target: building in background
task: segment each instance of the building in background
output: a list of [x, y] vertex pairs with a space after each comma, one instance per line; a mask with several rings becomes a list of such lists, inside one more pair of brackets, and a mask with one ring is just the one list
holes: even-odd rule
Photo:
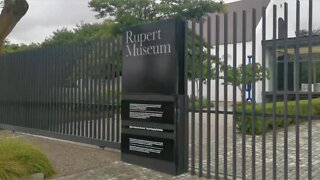
[[[270, 78], [266, 81], [266, 97], [268, 101], [272, 96], [271, 92], [273, 89], [273, 82], [276, 81], [276, 89], [279, 93], [284, 90], [284, 44], [287, 44], [288, 50], [288, 80], [289, 99], [294, 99], [295, 86], [300, 91], [307, 91], [308, 87], [308, 41], [308, 11], [309, 0], [301, 0], [300, 32], [300, 41], [299, 56], [296, 55], [298, 41], [296, 37], [296, 0], [242, 0], [240, 1], [227, 1], [228, 17], [228, 30], [224, 26], [224, 15], [220, 15], [220, 23], [219, 42], [216, 41], [217, 14], [210, 14], [212, 20], [211, 27], [211, 40], [213, 48], [212, 51], [213, 55], [216, 55], [216, 45], [219, 44], [219, 56], [222, 61], [225, 55], [225, 45], [227, 49], [228, 64], [231, 66], [235, 57], [237, 60], [237, 65], [240, 66], [242, 62], [242, 56], [246, 57], [246, 62], [249, 62], [249, 57], [252, 56], [253, 36], [253, 31], [255, 31], [256, 37], [256, 62], [262, 64], [262, 8], [266, 6], [266, 40], [265, 44], [266, 52], [266, 65], [269, 71]], [[320, 35], [319, 37], [320, 21], [320, 13], [315, 8], [320, 6], [320, 1], [313, 1], [313, 28], [314, 32], [312, 38], [312, 92], [320, 92], [320, 61]], [[256, 87], [256, 102], [262, 102], [262, 82], [257, 82]], [[276, 41], [273, 40], [273, 5], [277, 6], [276, 15], [276, 22], [277, 26], [276, 31]], [[224, 93], [223, 80], [220, 78], [220, 91], [219, 100], [224, 102]], [[284, 13], [285, 3], [288, 3], [288, 28], [286, 28], [286, 23], [284, 19]], [[245, 38], [243, 35], [243, 11], [246, 11], [246, 29]], [[233, 100], [232, 86], [228, 86], [228, 102]], [[207, 38], [207, 21], [204, 21], [203, 33], [206, 40]], [[237, 27], [233, 26], [233, 13], [235, 12], [237, 16]], [[256, 9], [256, 16], [255, 27], [253, 27], [253, 9]], [[241, 101], [241, 92], [237, 88], [237, 101]], [[237, 38], [235, 43], [233, 35], [235, 28], [237, 29]], [[236, 44], [237, 49], [237, 53], [233, 55], [234, 44]], [[275, 55], [276, 59], [274, 59], [274, 43], [277, 44]], [[289, 39], [285, 42], [284, 38], [287, 31]], [[277, 77], [272, 77], [273, 71], [277, 71]], [[206, 96], [206, 84], [204, 84], [204, 96]], [[297, 56], [299, 60], [299, 64], [294, 62]], [[227, 34], [227, 45], [224, 38], [226, 32]], [[215, 80], [212, 80], [211, 86], [215, 86]], [[307, 98], [307, 92], [304, 97], [302, 92], [301, 98]], [[211, 91], [213, 101], [215, 93]], [[243, 52], [243, 44], [247, 48]], [[199, 33], [199, 27], [195, 30]], [[295, 71], [298, 64], [298, 72]], [[277, 99], [283, 99], [280, 95]], [[276, 61], [275, 66], [272, 61]], [[318, 94], [314, 93], [315, 97]]]

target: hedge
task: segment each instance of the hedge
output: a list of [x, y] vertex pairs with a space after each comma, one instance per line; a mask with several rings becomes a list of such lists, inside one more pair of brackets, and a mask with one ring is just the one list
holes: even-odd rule
[[[256, 113], [255, 134], [259, 135], [262, 134], [263, 123], [262, 112], [262, 104], [256, 104], [255, 115]], [[284, 126], [284, 102], [276, 102], [276, 115], [279, 115], [283, 117], [276, 117], [275, 119], [276, 125], [276, 129], [283, 128]], [[273, 129], [272, 113], [273, 107], [273, 103], [265, 103], [267, 117], [265, 115], [266, 130], [267, 132]], [[245, 133], [248, 134], [252, 134], [252, 114], [251, 116], [252, 110], [252, 104], [246, 104], [246, 115], [245, 124], [246, 122]], [[243, 126], [242, 128], [243, 123], [242, 118], [242, 105], [238, 104], [236, 110], [238, 114], [236, 115], [237, 129], [241, 134]], [[300, 108], [300, 116], [307, 116], [309, 112], [308, 105], [308, 100], [299, 100]], [[312, 115], [317, 116], [315, 115], [320, 115], [320, 98], [312, 99]], [[296, 115], [296, 101], [288, 101], [287, 106], [287, 115]], [[295, 117], [288, 117], [288, 125], [295, 124]], [[299, 118], [300, 122], [305, 121], [307, 118]]]

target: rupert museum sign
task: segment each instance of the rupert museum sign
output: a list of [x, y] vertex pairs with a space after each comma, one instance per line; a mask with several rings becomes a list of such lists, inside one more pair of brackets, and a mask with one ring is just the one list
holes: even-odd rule
[[173, 19], [151, 24], [141, 25], [128, 28], [123, 34], [123, 60], [122, 79], [121, 126], [121, 157], [122, 161], [142, 166], [175, 175], [187, 172], [188, 168], [188, 130], [187, 121], [185, 115], [185, 89], [184, 74], [185, 64], [184, 60], [185, 52], [185, 43], [186, 27], [185, 22]]

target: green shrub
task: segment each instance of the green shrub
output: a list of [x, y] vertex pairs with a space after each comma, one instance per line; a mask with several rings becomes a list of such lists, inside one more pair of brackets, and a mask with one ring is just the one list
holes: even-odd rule
[[54, 170], [46, 156], [39, 151], [39, 150], [35, 148], [30, 145], [23, 143], [17, 140], [0, 140], [0, 180], [18, 179], [21, 177], [26, 176], [37, 173], [44, 173], [45, 177], [49, 177], [54, 174]]
[[[198, 110], [200, 109], [200, 101], [198, 97], [196, 97], [194, 102], [195, 104], [195, 109]], [[204, 109], [208, 107], [208, 103], [206, 98], [203, 98], [202, 104], [202, 108]], [[192, 100], [193, 99], [189, 98], [188, 105], [189, 105], [189, 109], [193, 108], [192, 107]], [[209, 105], [211, 106], [209, 107], [214, 107], [214, 102], [212, 101], [210, 101]]]
[[[283, 128], [285, 123], [284, 120], [284, 102], [276, 102], [276, 115], [281, 117], [276, 117], [275, 119], [276, 125], [276, 129]], [[256, 108], [255, 112], [256, 116], [255, 134], [262, 134], [263, 127], [262, 108], [262, 104], [256, 104]], [[252, 126], [252, 104], [246, 104], [246, 108], [245, 131], [246, 134], [251, 134], [253, 129]], [[269, 114], [265, 118], [266, 130], [267, 132], [273, 129], [272, 115], [273, 103], [265, 103], [266, 110], [266, 114]], [[237, 120], [237, 129], [242, 133], [242, 124], [243, 126], [242, 117], [242, 105], [238, 104], [236, 110], [238, 114], [236, 118]], [[308, 100], [299, 100], [300, 108], [300, 116], [307, 116], [309, 112], [308, 105]], [[318, 98], [316, 99], [312, 99], [312, 115], [320, 115], [320, 99]], [[287, 111], [288, 115], [297, 115], [296, 106], [296, 101], [288, 101], [287, 106]], [[295, 124], [295, 117], [288, 117], [288, 125]], [[298, 119], [305, 122], [306, 118], [302, 119]]]

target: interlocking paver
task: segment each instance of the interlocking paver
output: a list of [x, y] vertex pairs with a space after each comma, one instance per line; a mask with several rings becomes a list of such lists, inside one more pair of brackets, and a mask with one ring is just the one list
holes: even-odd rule
[[[242, 177], [242, 162], [246, 160], [245, 172], [248, 179], [262, 179], [262, 136], [260, 135], [255, 136], [255, 145], [256, 149], [255, 154], [256, 159], [254, 163], [256, 167], [255, 177], [252, 177], [252, 135], [245, 135], [245, 144], [246, 158], [242, 157], [243, 146], [242, 135], [238, 133], [236, 135], [236, 171], [238, 177]], [[215, 146], [215, 141], [219, 139], [219, 170], [218, 174], [223, 175], [224, 155], [223, 151], [225, 146], [223, 142], [224, 138], [223, 132], [224, 132], [223, 116], [220, 114], [219, 121], [219, 137], [215, 137], [215, 123], [214, 114], [211, 117], [211, 147], [211, 169], [212, 174], [215, 174]], [[308, 122], [303, 122], [299, 124], [299, 156], [300, 154], [299, 161], [300, 179], [308, 179]], [[318, 166], [319, 168], [320, 158], [320, 143], [320, 132], [320, 121], [316, 120], [312, 120], [312, 163], [313, 177], [316, 179], [320, 179], [320, 171], [315, 171]], [[296, 157], [297, 159], [296, 150], [296, 129], [295, 125], [288, 126], [288, 175], [289, 179], [296, 179]], [[280, 128], [276, 132], [276, 142], [275, 146], [276, 158], [275, 162], [276, 166], [277, 179], [283, 179], [284, 177], [284, 130]], [[272, 131], [266, 134], [266, 173], [267, 179], [273, 179], [273, 144], [273, 135]], [[233, 169], [233, 165], [232, 122], [232, 116], [228, 116], [227, 133], [228, 131], [227, 138], [227, 174], [232, 176]], [[198, 145], [198, 126], [196, 126], [196, 154], [195, 152], [196, 162], [195, 166], [197, 170], [199, 166], [198, 155], [199, 157]], [[206, 140], [204, 140], [202, 145], [204, 150], [207, 147]], [[206, 128], [204, 128], [203, 137], [207, 138]], [[207, 153], [203, 150], [203, 159], [207, 159], [206, 157]], [[203, 121], [205, 126], [206, 119], [204, 118]], [[196, 121], [200, 120], [196, 115]], [[205, 167], [204, 162], [203, 160], [203, 167]], [[206, 117], [206, 115], [202, 116]]]

